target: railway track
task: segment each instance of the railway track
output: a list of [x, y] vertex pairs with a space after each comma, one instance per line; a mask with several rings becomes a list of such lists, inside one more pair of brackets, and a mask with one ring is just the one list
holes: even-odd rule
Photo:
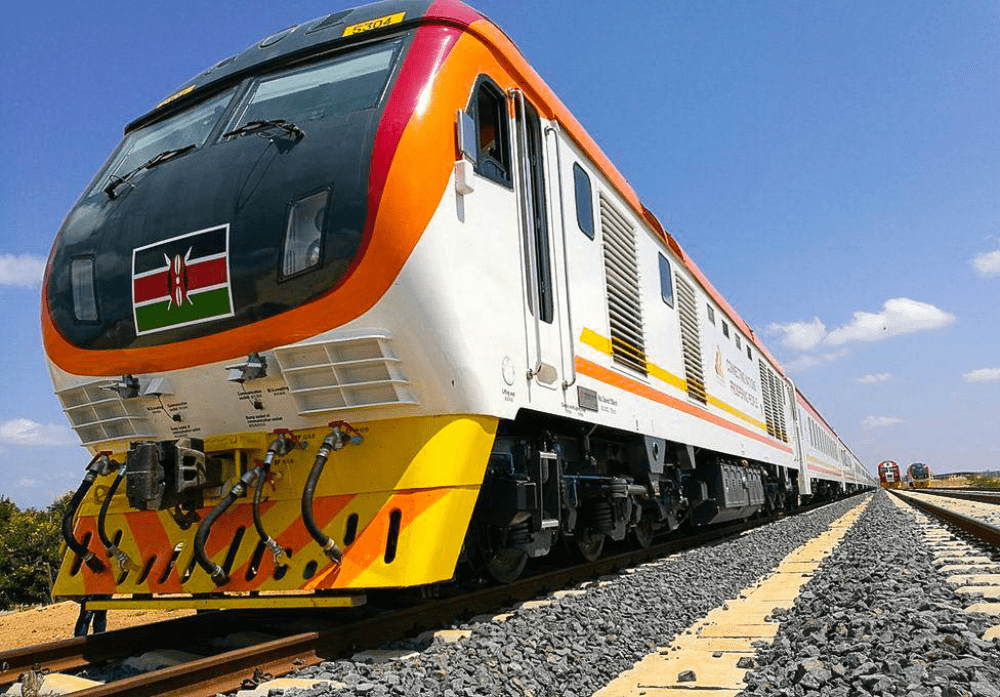
[[[74, 693], [78, 697], [104, 697], [113, 695], [148, 696], [209, 696], [243, 687], [263, 673], [278, 676], [331, 659], [353, 650], [372, 648], [428, 628], [439, 626], [462, 616], [483, 613], [582, 581], [698, 546], [719, 541], [783, 518], [783, 514], [768, 518], [719, 526], [701, 533], [639, 549], [610, 555], [591, 563], [541, 571], [507, 585], [460, 592], [408, 607], [380, 611], [366, 610], [371, 616], [342, 620], [324, 629], [293, 633], [283, 637], [115, 681]], [[27, 670], [64, 672], [156, 649], [185, 647], [191, 637], [206, 633], [218, 636], [247, 626], [249, 613], [228, 611], [193, 616], [78, 638], [0, 652], [0, 689], [5, 689]], [[797, 515], [822, 507], [826, 502], [801, 508]]]
[[[916, 496], [912, 493], [901, 490], [891, 490], [891, 493], [899, 497], [911, 505], [967, 533], [976, 539], [992, 546], [1000, 552], [1000, 527], [974, 517], [963, 514], [929, 500]], [[938, 494], [932, 490], [920, 490], [919, 494], [932, 494], [938, 496], [971, 500], [993, 504], [1000, 504], [1000, 494], [995, 498], [985, 499], [954, 495], [964, 492], [950, 490], [945, 493]], [[967, 492], [975, 495], [983, 494], [987, 492]]]
[[926, 489], [920, 489], [919, 492], [938, 496], [961, 499], [1000, 505], [1000, 490], [992, 489], [975, 490], [963, 488], [930, 488]]

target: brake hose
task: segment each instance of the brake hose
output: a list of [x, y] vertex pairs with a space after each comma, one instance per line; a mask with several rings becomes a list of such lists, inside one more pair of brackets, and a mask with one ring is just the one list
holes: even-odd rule
[[73, 530], [73, 521], [79, 507], [99, 474], [105, 474], [111, 471], [110, 467], [109, 452], [100, 452], [94, 456], [88, 465], [85, 476], [80, 486], [74, 494], [62, 519], [62, 535], [68, 547], [76, 554], [81, 557], [83, 562], [95, 573], [102, 573], [106, 567], [89, 548], [75, 538]]
[[304, 524], [312, 537], [320, 546], [334, 564], [340, 564], [344, 555], [334, 540], [325, 534], [315, 521], [312, 508], [316, 488], [320, 477], [331, 452], [341, 450], [349, 443], [360, 443], [362, 439], [361, 435], [348, 423], [341, 421], [334, 421], [329, 425], [333, 428], [321, 445], [309, 474], [303, 493], [301, 504], [301, 512]]

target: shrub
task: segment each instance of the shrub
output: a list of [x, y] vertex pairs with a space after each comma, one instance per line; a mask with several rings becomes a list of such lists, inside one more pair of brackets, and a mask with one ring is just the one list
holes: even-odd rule
[[62, 517], [69, 499], [68, 493], [43, 510], [29, 509], [21, 510], [6, 497], [0, 497], [0, 610], [9, 609], [15, 606], [50, 601], [50, 573], [54, 574], [59, 565], [60, 529]]

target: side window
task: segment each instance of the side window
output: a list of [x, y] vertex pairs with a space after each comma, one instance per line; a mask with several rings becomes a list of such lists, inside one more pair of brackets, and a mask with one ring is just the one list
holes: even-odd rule
[[574, 173], [575, 199], [578, 225], [581, 231], [593, 241], [595, 235], [591, 183], [589, 176], [578, 163], [574, 163], [573, 169]]
[[663, 254], [659, 254], [659, 267], [661, 294], [664, 303], [671, 307], [674, 307], [674, 298], [671, 267], [669, 261], [665, 258]]
[[708, 318], [710, 323], [714, 325], [715, 323], [715, 315], [714, 308], [710, 304], [706, 304]]
[[475, 91], [471, 108], [471, 114], [475, 122], [478, 154], [475, 170], [478, 174], [498, 182], [508, 187], [512, 187], [507, 102], [500, 89], [483, 77]]
[[749, 343], [748, 343], [746, 347], [746, 351], [748, 359], [753, 360], [751, 350]]
[[738, 350], [742, 349], [741, 338], [739, 334], [735, 335], [735, 340], [736, 346]]
[[729, 338], [730, 334], [728, 324], [724, 321], [722, 321], [721, 324], [723, 335], [727, 338]]

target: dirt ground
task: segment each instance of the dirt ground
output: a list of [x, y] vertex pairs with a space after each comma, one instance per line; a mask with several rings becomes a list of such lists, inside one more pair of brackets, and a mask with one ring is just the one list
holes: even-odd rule
[[[71, 638], [73, 630], [79, 611], [79, 604], [67, 601], [52, 605], [36, 607], [13, 613], [0, 616], [0, 651], [62, 639]], [[194, 610], [120, 610], [107, 612], [107, 630], [111, 630], [193, 614]]]

